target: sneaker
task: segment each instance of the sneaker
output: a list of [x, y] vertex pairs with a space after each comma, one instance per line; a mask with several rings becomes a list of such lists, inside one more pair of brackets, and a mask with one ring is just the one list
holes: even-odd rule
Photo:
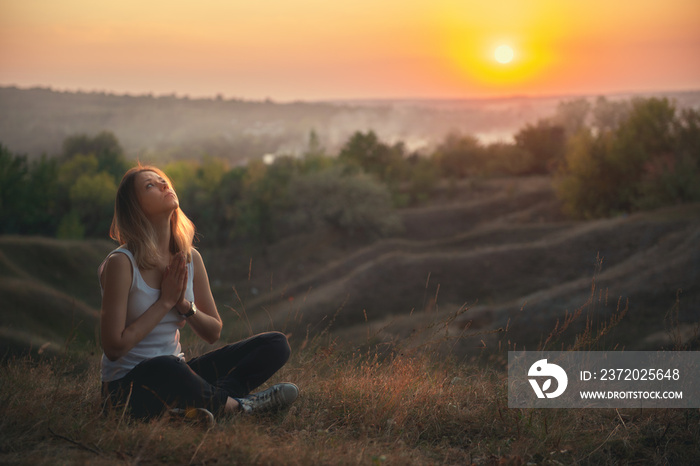
[[171, 416], [177, 417], [189, 422], [200, 424], [208, 428], [214, 427], [216, 423], [213, 415], [209, 410], [202, 408], [175, 408], [169, 410]]
[[238, 401], [244, 413], [249, 414], [266, 412], [285, 409], [291, 405], [296, 399], [299, 393], [298, 387], [291, 383], [279, 383], [263, 391], [238, 399]]

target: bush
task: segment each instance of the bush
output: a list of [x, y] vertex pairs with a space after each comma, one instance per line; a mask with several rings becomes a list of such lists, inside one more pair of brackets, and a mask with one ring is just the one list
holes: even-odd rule
[[425, 201], [430, 197], [439, 179], [439, 169], [430, 159], [417, 155], [413, 155], [407, 159], [408, 166], [407, 173], [408, 178], [407, 182], [406, 195], [407, 199], [402, 203], [398, 203], [394, 199], [394, 204], [401, 206], [406, 204], [415, 205]]
[[367, 174], [347, 174], [341, 166], [309, 174], [296, 176], [289, 182], [288, 195], [291, 203], [287, 221], [293, 232], [312, 231], [320, 228], [333, 230], [345, 236], [357, 236], [374, 238], [390, 235], [400, 230], [400, 222], [392, 207], [390, 191]]
[[117, 189], [114, 179], [110, 174], [103, 171], [96, 174], [85, 174], [80, 176], [69, 189], [69, 196], [73, 212], [75, 212], [84, 228], [85, 235], [92, 237], [107, 237], [114, 210], [114, 205]]
[[56, 228], [58, 215], [56, 201], [58, 193], [56, 180], [57, 164], [44, 156], [30, 163], [25, 155], [14, 155], [0, 143], [0, 234], [32, 234], [53, 235]]
[[531, 166], [528, 172], [536, 174], [544, 174], [553, 172], [559, 165], [564, 158], [566, 142], [566, 130], [564, 126], [554, 124], [546, 120], [541, 120], [535, 125], [527, 125], [513, 136], [517, 147], [529, 153], [530, 156]]
[[484, 155], [484, 149], [478, 139], [470, 135], [461, 135], [457, 133], [451, 133], [446, 136], [444, 140], [437, 148], [433, 157], [434, 162], [438, 165], [443, 176], [449, 178], [457, 178], [461, 179], [483, 173], [485, 160]]
[[597, 217], [684, 202], [700, 200], [700, 190], [697, 186], [700, 181], [700, 117], [697, 111], [687, 110], [678, 115], [674, 106], [666, 99], [651, 98], [633, 100], [628, 116], [612, 129], [583, 130], [570, 140], [566, 152], [565, 163], [558, 175], [557, 192], [569, 214], [580, 217]]
[[493, 175], [522, 175], [531, 172], [534, 162], [534, 158], [530, 152], [514, 144], [502, 142], [496, 142], [488, 145], [485, 149], [486, 161], [485, 168], [486, 173]]
[[129, 168], [130, 164], [125, 158], [123, 149], [114, 134], [108, 131], [104, 131], [92, 137], [83, 134], [70, 136], [64, 140], [62, 158], [67, 161], [78, 155], [90, 155], [94, 156], [97, 163], [97, 171], [104, 171], [108, 173], [117, 180], [120, 180], [125, 171]]
[[589, 218], [602, 217], [620, 209], [617, 174], [606, 160], [608, 154], [611, 150], [612, 136], [607, 134], [595, 138], [590, 131], [581, 131], [569, 141], [564, 168], [555, 181], [555, 185], [558, 197], [562, 200], [565, 212], [574, 217]]
[[390, 184], [394, 183], [403, 177], [405, 147], [400, 143], [391, 146], [380, 141], [372, 130], [367, 133], [357, 132], [345, 143], [338, 156], [339, 161], [350, 166], [357, 166], [367, 173], [374, 174], [382, 181]]

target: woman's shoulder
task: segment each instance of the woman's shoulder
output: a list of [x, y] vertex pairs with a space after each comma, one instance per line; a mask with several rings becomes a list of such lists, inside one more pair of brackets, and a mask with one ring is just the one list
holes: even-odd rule
[[132, 252], [123, 245], [112, 251], [108, 254], [100, 265], [97, 272], [101, 274], [104, 269], [109, 263], [119, 263], [123, 265], [129, 263], [133, 264], [135, 262], [135, 258]]
[[105, 267], [114, 264], [118, 267], [122, 267], [131, 266], [131, 260], [133, 256], [128, 250], [118, 249], [111, 253], [105, 258], [104, 263]]
[[118, 270], [126, 271], [131, 269], [135, 260], [133, 255], [127, 248], [120, 247], [111, 252], [105, 259], [100, 269], [103, 270], [109, 267]]
[[116, 253], [120, 253], [129, 257], [135, 257], [133, 252], [128, 248], [126, 244], [123, 244], [110, 252], [108, 256], [109, 259], [109, 257], [115, 255], [119, 255]]
[[105, 259], [99, 268], [98, 273], [101, 285], [104, 286], [104, 281], [106, 277], [110, 277], [110, 281], [116, 277], [123, 277], [123, 279], [131, 281], [133, 272], [132, 263], [132, 258], [127, 254], [118, 252], [125, 252], [122, 250], [115, 250]]
[[199, 251], [193, 248], [191, 250], [192, 259], [189, 265], [191, 265], [193, 271], [197, 274], [204, 273], [206, 276], [206, 267], [203, 259]]

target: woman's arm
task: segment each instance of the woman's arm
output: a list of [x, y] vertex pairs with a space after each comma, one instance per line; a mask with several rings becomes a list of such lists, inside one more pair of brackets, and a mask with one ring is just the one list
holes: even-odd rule
[[[222, 321], [220, 317], [211, 291], [207, 272], [200, 253], [192, 248], [192, 258], [194, 271], [193, 284], [193, 288], [195, 299], [195, 303], [199, 311], [194, 315], [187, 318], [187, 322], [195, 333], [208, 343], [212, 344], [219, 340], [222, 327]], [[183, 298], [177, 305], [177, 310], [182, 314], [187, 313], [191, 304]]]
[[163, 275], [160, 298], [145, 312], [127, 327], [126, 322], [128, 295], [131, 285], [133, 272], [129, 258], [122, 254], [114, 254], [108, 259], [102, 274], [103, 294], [101, 310], [101, 337], [103, 350], [108, 359], [115, 361], [127, 353], [156, 327], [156, 326], [178, 301], [186, 284], [186, 276], [185, 261], [182, 255], [175, 256]]

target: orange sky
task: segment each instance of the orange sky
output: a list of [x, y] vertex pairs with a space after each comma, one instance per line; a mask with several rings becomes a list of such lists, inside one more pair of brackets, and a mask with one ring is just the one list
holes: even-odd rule
[[[346, 98], [436, 98], [487, 97], [507, 95], [594, 94], [620, 92], [700, 89], [700, 1], [696, 0], [402, 0], [355, 0], [351, 2], [330, 2], [326, 0], [146, 0], [59, 0], [0, 0], [0, 85], [49, 86], [56, 89], [207, 96], [221, 95], [248, 99], [303, 100]], [[513, 62], [503, 65], [494, 60], [494, 49], [506, 43], [516, 52]]]

